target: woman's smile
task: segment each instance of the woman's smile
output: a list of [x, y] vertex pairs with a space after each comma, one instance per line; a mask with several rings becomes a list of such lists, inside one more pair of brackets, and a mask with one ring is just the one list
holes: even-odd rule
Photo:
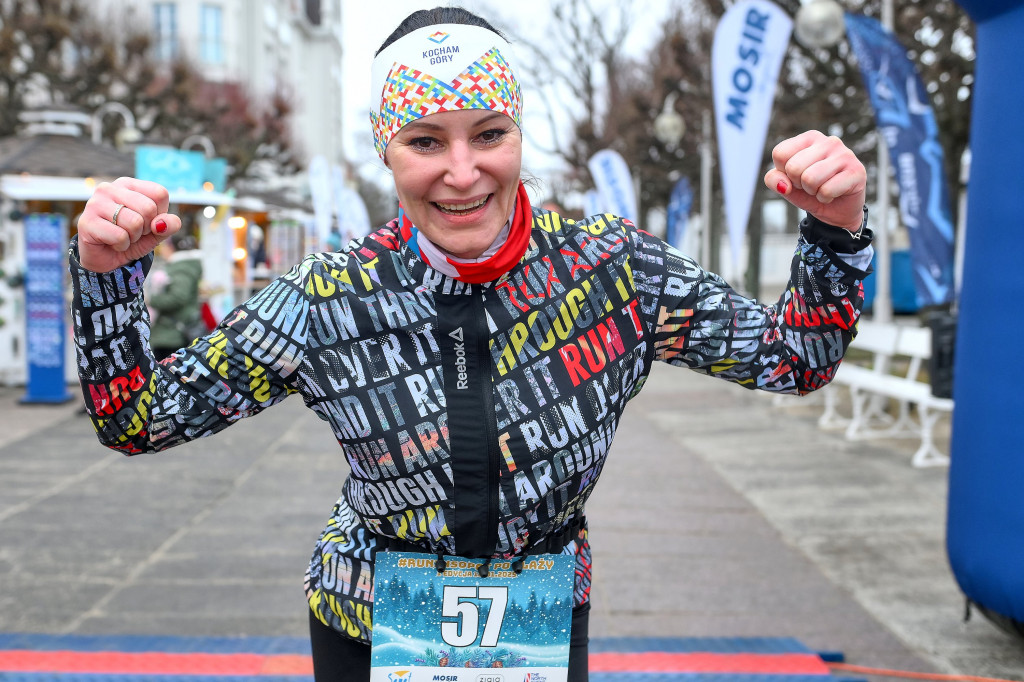
[[489, 194], [486, 196], [477, 200], [467, 201], [440, 201], [432, 202], [442, 213], [453, 216], [462, 217], [471, 215], [475, 213], [480, 209], [485, 208], [494, 194]]

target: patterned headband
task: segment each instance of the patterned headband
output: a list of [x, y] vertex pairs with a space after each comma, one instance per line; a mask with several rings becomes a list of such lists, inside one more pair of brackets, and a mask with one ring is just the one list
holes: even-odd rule
[[376, 150], [383, 160], [387, 145], [402, 127], [412, 121], [434, 113], [466, 109], [484, 109], [504, 113], [521, 126], [521, 90], [510, 63], [511, 46], [493, 31], [480, 27], [461, 24], [441, 24], [418, 29], [397, 40], [378, 55], [373, 62], [371, 78], [371, 102], [379, 102], [379, 110], [370, 112]]

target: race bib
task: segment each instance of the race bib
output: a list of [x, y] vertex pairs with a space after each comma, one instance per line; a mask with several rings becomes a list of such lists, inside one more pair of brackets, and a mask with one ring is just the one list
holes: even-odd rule
[[[375, 559], [371, 682], [519, 682], [525, 678], [535, 682], [567, 682], [575, 557], [568, 555], [542, 555], [527, 557], [521, 574], [515, 574], [510, 561], [491, 561], [488, 578], [480, 577], [478, 569], [485, 561], [446, 556], [447, 568], [442, 574], [435, 569], [435, 555], [400, 552], [378, 552]], [[499, 670], [514, 668], [515, 678]]]

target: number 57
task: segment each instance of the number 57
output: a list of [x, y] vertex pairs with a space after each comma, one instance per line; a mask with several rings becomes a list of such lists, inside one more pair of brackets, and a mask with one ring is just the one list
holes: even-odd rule
[[491, 601], [480, 643], [481, 647], [493, 647], [497, 645], [508, 600], [508, 587], [490, 587], [460, 586], [444, 585], [443, 590], [442, 617], [459, 618], [456, 622], [441, 622], [441, 635], [445, 643], [457, 647], [468, 646], [476, 642], [479, 622], [479, 608], [476, 603], [463, 600], [484, 599]]

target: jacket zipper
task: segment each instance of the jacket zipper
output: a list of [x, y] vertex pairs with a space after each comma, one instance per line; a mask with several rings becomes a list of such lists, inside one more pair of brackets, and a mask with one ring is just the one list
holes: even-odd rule
[[480, 287], [474, 285], [471, 291], [458, 294], [436, 294], [437, 317], [452, 458], [454, 520], [451, 527], [455, 540], [455, 550], [458, 555], [474, 558], [491, 556], [497, 547], [499, 517], [498, 494], [500, 454], [495, 421], [490, 351], [483, 292]]
[[478, 343], [477, 352], [482, 364], [480, 378], [484, 418], [486, 429], [488, 480], [488, 506], [486, 518], [487, 537], [491, 540], [490, 549], [492, 554], [497, 544], [497, 529], [499, 522], [499, 516], [500, 454], [493, 401], [493, 384], [490, 352], [489, 347], [489, 329], [487, 323], [484, 290], [479, 293], [480, 313], [477, 320], [478, 334], [477, 332]]

